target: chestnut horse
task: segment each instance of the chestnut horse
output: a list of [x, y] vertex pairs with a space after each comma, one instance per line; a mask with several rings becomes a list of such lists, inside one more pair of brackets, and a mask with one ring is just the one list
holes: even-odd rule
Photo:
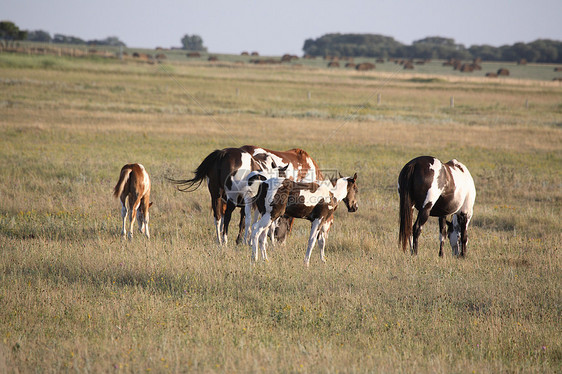
[[[439, 256], [443, 256], [443, 247], [446, 234], [451, 244], [453, 255], [462, 257], [466, 256], [467, 234], [467, 229], [473, 214], [473, 209], [476, 193], [473, 179], [466, 166], [454, 159], [444, 164], [436, 158], [428, 156], [421, 156], [410, 161], [401, 170], [398, 181], [398, 189], [400, 197], [400, 221], [399, 240], [404, 251], [406, 250], [407, 242], [410, 242], [411, 254], [417, 254], [419, 236], [423, 226], [430, 216], [439, 217], [439, 234], [440, 241]], [[412, 226], [414, 205], [418, 212], [417, 219]], [[451, 218], [451, 222], [447, 222], [447, 218]], [[413, 236], [413, 244], [411, 240]]]
[[126, 227], [126, 217], [129, 216], [130, 224], [130, 228], [128, 238], [132, 239], [135, 219], [138, 213], [138, 227], [140, 232], [145, 234], [147, 238], [150, 238], [148, 225], [149, 221], [149, 208], [153, 202], [149, 202], [151, 185], [149, 176], [143, 165], [135, 163], [125, 165], [121, 170], [119, 179], [114, 189], [113, 194], [115, 198], [119, 198], [121, 203], [121, 213], [123, 222], [122, 235], [123, 239], [127, 236]]
[[[168, 180], [177, 185], [180, 191], [194, 191], [206, 180], [211, 199], [211, 203], [215, 224], [218, 244], [227, 244], [228, 227], [230, 222], [232, 213], [236, 207], [242, 207], [244, 203], [244, 179], [253, 171], [264, 171], [275, 175], [275, 169], [284, 168], [285, 174], [288, 178], [298, 181], [304, 180], [311, 181], [322, 179], [322, 174], [314, 160], [303, 149], [293, 149], [282, 152], [249, 145], [238, 148], [228, 148], [213, 151], [200, 164], [195, 171], [195, 175], [192, 179], [178, 180], [168, 178]], [[242, 240], [245, 222], [244, 215], [244, 209], [242, 209], [237, 244]]]

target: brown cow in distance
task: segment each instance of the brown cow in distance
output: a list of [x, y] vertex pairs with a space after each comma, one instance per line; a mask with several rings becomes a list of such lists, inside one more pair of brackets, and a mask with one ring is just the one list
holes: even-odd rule
[[509, 70], [505, 68], [500, 68], [499, 70], [498, 68], [497, 75], [500, 76], [509, 76], [510, 74]]
[[373, 70], [376, 68], [375, 64], [367, 62], [365, 62], [357, 65], [356, 65], [355, 69], [358, 71], [364, 71]]

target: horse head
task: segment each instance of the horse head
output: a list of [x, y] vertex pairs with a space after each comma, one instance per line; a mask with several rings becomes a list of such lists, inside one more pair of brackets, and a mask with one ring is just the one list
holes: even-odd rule
[[357, 177], [357, 173], [355, 173], [353, 177], [345, 178], [347, 182], [347, 195], [343, 200], [349, 212], [356, 212], [358, 209], [358, 203], [357, 196], [359, 191], [356, 183]]

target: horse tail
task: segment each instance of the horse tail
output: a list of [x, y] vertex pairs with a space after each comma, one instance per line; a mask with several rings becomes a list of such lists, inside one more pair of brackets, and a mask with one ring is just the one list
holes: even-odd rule
[[409, 163], [404, 167], [400, 173], [398, 181], [399, 185], [400, 203], [399, 213], [400, 217], [399, 242], [404, 252], [405, 250], [410, 238], [412, 234], [413, 216], [412, 206], [413, 205], [410, 193], [411, 189], [411, 184], [410, 184], [415, 167], [415, 163]]
[[116, 198], [120, 197], [125, 187], [125, 184], [128, 182], [132, 169], [129, 165], [125, 165], [121, 170], [119, 179], [113, 190], [113, 196]]
[[215, 172], [218, 168], [217, 163], [220, 162], [226, 153], [226, 150], [215, 150], [206, 157], [197, 168], [194, 173], [195, 175], [192, 179], [178, 180], [167, 178], [166, 179], [172, 183], [176, 184], [178, 189], [183, 192], [191, 192], [196, 190], [206, 178], [210, 176], [211, 172]]

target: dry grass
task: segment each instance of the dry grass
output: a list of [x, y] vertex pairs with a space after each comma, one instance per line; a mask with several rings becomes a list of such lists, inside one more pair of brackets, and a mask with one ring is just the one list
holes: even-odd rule
[[[558, 372], [562, 366], [561, 295], [562, 129], [561, 88], [537, 83], [510, 84], [442, 79], [414, 80], [402, 74], [386, 82], [384, 73], [362, 74], [298, 68], [261, 68], [175, 64], [170, 71], [148, 66], [54, 59], [52, 64], [23, 67], [0, 65], [0, 123], [0, 372], [100, 372], [193, 371], [216, 372]], [[361, 208], [355, 215], [339, 211], [327, 245], [328, 264], [323, 265], [314, 251], [309, 271], [302, 265], [309, 224], [300, 221], [285, 247], [271, 250], [270, 263], [251, 267], [248, 248], [233, 245], [217, 248], [205, 189], [183, 195], [165, 182], [165, 176], [185, 177], [213, 149], [242, 144], [258, 144], [279, 150], [299, 146], [310, 152], [324, 168], [337, 168], [345, 174], [359, 173]], [[398, 250], [396, 178], [402, 165], [419, 154], [432, 154], [444, 160], [456, 157], [470, 168], [478, 190], [466, 261], [437, 256], [437, 223], [431, 220], [420, 239], [420, 254], [414, 258]], [[138, 235], [130, 243], [119, 240], [118, 204], [110, 195], [122, 164], [142, 161], [153, 178], [150, 242]], [[456, 108], [449, 108], [449, 96], [455, 96]], [[382, 93], [382, 105], [376, 105], [376, 92]]]

